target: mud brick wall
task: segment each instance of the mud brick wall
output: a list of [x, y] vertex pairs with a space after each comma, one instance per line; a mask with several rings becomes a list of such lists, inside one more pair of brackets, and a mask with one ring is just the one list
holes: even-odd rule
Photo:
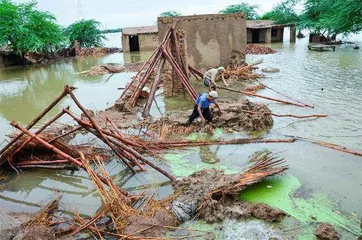
[[[158, 47], [159, 43], [158, 33], [146, 33], [144, 34], [135, 34], [135, 36], [138, 36], [139, 41], [139, 45], [140, 51], [149, 51], [154, 50]], [[122, 34], [122, 46], [123, 52], [130, 52], [129, 39], [129, 35]]]
[[162, 40], [167, 30], [169, 25], [173, 25], [177, 20], [176, 30], [180, 29], [185, 30], [187, 47], [187, 60], [189, 64], [199, 69], [204, 70], [210, 67], [226, 66], [229, 62], [231, 55], [237, 53], [239, 58], [245, 59], [245, 51], [247, 34], [246, 33], [246, 25], [245, 16], [242, 12], [237, 14], [217, 14], [199, 15], [175, 17], [158, 18], [158, 28], [160, 42]]

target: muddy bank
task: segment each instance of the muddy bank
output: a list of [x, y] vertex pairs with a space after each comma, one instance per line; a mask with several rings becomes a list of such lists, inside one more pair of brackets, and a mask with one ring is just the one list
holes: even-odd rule
[[[228, 219], [247, 219], [252, 217], [264, 220], [270, 222], [280, 222], [287, 214], [280, 210], [271, 207], [265, 204], [257, 204], [237, 200], [238, 193], [247, 187], [250, 183], [254, 183], [264, 178], [269, 175], [265, 175], [260, 179], [255, 175], [259, 170], [255, 171], [251, 169], [241, 174], [236, 174], [226, 175], [223, 170], [209, 169], [196, 172], [183, 180], [175, 183], [173, 186], [176, 192], [180, 192], [180, 194], [172, 204], [171, 210], [176, 216], [179, 221], [182, 222], [192, 219], [195, 215], [209, 223], [219, 222]], [[252, 161], [257, 167], [258, 163], [267, 161], [270, 152], [263, 155], [256, 155]]]
[[32, 225], [32, 223], [36, 214], [16, 213], [10, 213], [0, 208], [0, 235], [2, 240], [53, 240], [57, 239], [55, 236], [55, 229], [46, 226], [42, 224], [36, 224]]
[[[102, 48], [104, 47], [96, 48], [72, 48], [64, 48], [59, 50], [55, 52], [53, 51], [45, 53], [36, 53], [38, 52], [30, 53], [26, 53], [24, 57], [25, 65], [45, 64], [61, 60], [67, 58], [79, 57], [92, 56], [100, 56], [113, 53], [122, 52], [122, 49], [118, 48]], [[4, 56], [7, 58], [7, 64], [5, 64], [5, 67], [10, 66], [18, 66], [23, 65], [21, 58], [17, 54], [10, 53]]]
[[[160, 133], [167, 128], [173, 129], [173, 133], [184, 132], [190, 132], [197, 129], [202, 130], [202, 127], [198, 120], [193, 123], [189, 128], [184, 126], [192, 112], [192, 110], [184, 111], [179, 111], [169, 112], [166, 117], [162, 117], [142, 120], [136, 116], [138, 109], [129, 107], [124, 101], [119, 100], [114, 106], [105, 111], [101, 111], [97, 114], [96, 119], [99, 124], [104, 124], [104, 119], [107, 118], [111, 119], [119, 128], [138, 128], [142, 126], [155, 133]], [[273, 119], [271, 115], [261, 114], [251, 114], [250, 112], [259, 113], [257, 112], [267, 113], [271, 112], [265, 104], [256, 104], [246, 100], [236, 102], [226, 101], [218, 101], [219, 105], [224, 114], [220, 115], [219, 110], [214, 106], [211, 107], [213, 118], [213, 127], [223, 128], [226, 131], [260, 131], [272, 129], [273, 124]], [[188, 128], [191, 131], [187, 131]]]
[[330, 224], [324, 223], [320, 225], [315, 232], [315, 234], [319, 240], [339, 240], [340, 238], [339, 234], [336, 231]]
[[101, 75], [118, 73], [123, 72], [137, 72], [142, 65], [144, 63], [133, 63], [124, 65], [113, 63], [106, 63], [108, 64], [103, 64], [94, 66], [91, 68], [87, 74], [88, 75], [94, 76], [95, 75]]
[[287, 214], [281, 210], [277, 209], [271, 207], [266, 204], [259, 203], [257, 204], [244, 201], [240, 201], [236, 199], [231, 198], [227, 198], [222, 201], [210, 200], [206, 203], [206, 207], [204, 207], [199, 216], [200, 218], [204, 220], [208, 223], [220, 222], [226, 219], [245, 219], [254, 218], [263, 220], [269, 222], [280, 222]]

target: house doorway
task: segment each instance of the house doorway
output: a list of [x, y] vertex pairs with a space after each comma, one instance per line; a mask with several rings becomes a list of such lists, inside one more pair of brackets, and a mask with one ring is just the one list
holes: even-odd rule
[[257, 30], [252, 30], [252, 43], [259, 43], [260, 40], [259, 37], [260, 34], [258, 33], [261, 31]]
[[129, 37], [129, 42], [130, 52], [138, 51], [140, 50], [139, 43], [139, 39], [137, 35], [132, 35], [130, 36]]

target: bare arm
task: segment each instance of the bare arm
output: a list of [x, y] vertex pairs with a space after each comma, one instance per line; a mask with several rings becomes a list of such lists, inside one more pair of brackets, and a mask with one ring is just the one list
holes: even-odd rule
[[229, 85], [226, 81], [224, 77], [224, 72], [222, 72], [222, 75], [221, 75], [223, 83], [225, 87], [229, 87]]
[[219, 110], [221, 114], [222, 111], [220, 107], [217, 102], [214, 102], [215, 105]]
[[203, 123], [205, 122], [205, 118], [203, 117], [201, 108], [202, 104], [201, 100], [198, 106], [198, 111], [201, 119]]

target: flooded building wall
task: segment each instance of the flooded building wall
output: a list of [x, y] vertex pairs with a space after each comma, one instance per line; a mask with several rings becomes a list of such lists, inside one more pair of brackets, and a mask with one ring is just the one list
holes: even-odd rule
[[284, 30], [284, 28], [272, 28], [271, 33], [271, 42], [283, 42]]
[[139, 35], [140, 49], [140, 51], [147, 51], [156, 49], [159, 44], [159, 39], [158, 34], [141, 34], [143, 35]]
[[[148, 33], [150, 34], [146, 34], [126, 35], [122, 34], [122, 48], [124, 52], [130, 52], [131, 50], [130, 39], [134, 38], [138, 38], [138, 43], [139, 47], [138, 51], [146, 51], [153, 50], [157, 47], [159, 43], [158, 39], [158, 34], [156, 33]], [[136, 51], [138, 50], [133, 50]]]
[[[247, 43], [268, 43], [279, 42], [283, 42], [284, 28], [275, 28], [255, 29], [249, 29], [248, 27], [247, 32]], [[258, 38], [253, 40], [253, 31], [257, 31], [258, 33]]]
[[156, 25], [151, 25], [153, 26], [147, 26], [133, 27], [123, 28], [122, 31], [122, 44], [123, 52], [134, 52], [154, 50], [159, 44], [158, 37], [158, 30]]
[[231, 55], [235, 55], [240, 59], [245, 59], [246, 36], [247, 38], [245, 16], [242, 12], [237, 14], [214, 14], [202, 15], [184, 16], [172, 18], [158, 18], [158, 28], [160, 41], [162, 40], [169, 26], [178, 21], [176, 28], [184, 30], [187, 47], [187, 59], [189, 64], [199, 69], [204, 70], [209, 67], [225, 66], [229, 63]]

